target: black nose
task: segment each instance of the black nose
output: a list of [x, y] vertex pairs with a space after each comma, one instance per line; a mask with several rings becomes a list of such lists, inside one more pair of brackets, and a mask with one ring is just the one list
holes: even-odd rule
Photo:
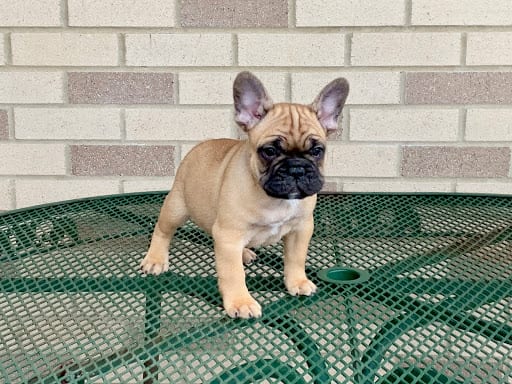
[[294, 177], [297, 178], [301, 177], [305, 175], [305, 169], [302, 167], [290, 167], [289, 170], [289, 175]]
[[294, 178], [297, 179], [305, 175], [306, 173], [306, 165], [304, 160], [302, 159], [288, 159], [287, 163], [286, 161], [286, 166], [288, 174], [289, 175]]

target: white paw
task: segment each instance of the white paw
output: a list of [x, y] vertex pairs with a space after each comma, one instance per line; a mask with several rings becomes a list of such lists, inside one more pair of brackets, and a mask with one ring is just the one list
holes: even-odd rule
[[145, 256], [140, 265], [140, 268], [143, 273], [148, 274], [158, 275], [169, 270], [169, 258], [168, 254], [160, 255], [156, 256], [149, 253]]
[[257, 254], [248, 248], [244, 248], [242, 256], [243, 258], [243, 263], [246, 265], [250, 264], [257, 259]]
[[301, 295], [310, 296], [316, 292], [317, 288], [315, 284], [305, 277], [300, 279], [288, 279], [285, 283], [287, 289], [290, 294], [294, 296]]
[[261, 317], [262, 313], [262, 309], [260, 305], [252, 296], [248, 295], [226, 299], [225, 298], [223, 304], [226, 311], [229, 316], [233, 318], [240, 318], [244, 319]]

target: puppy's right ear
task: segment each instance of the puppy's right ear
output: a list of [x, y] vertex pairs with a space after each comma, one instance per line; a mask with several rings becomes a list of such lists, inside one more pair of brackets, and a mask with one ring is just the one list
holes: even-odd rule
[[250, 130], [262, 120], [268, 111], [273, 105], [272, 101], [260, 80], [249, 72], [245, 71], [238, 74], [233, 85], [233, 91], [235, 114], [235, 120], [241, 127], [245, 131]]

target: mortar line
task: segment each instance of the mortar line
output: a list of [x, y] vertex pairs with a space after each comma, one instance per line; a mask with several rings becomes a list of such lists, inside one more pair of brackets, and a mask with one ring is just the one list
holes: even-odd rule
[[353, 33], [346, 33], [344, 39], [344, 66], [345, 68], [353, 66], [351, 64], [351, 57], [352, 45]]
[[15, 139], [15, 133], [14, 110], [14, 106], [11, 106], [7, 108], [8, 120], [8, 140], [10, 141], [14, 141]]
[[461, 142], [466, 142], [465, 136], [467, 116], [467, 110], [464, 106], [459, 109], [459, 121], [457, 139]]
[[296, 0], [288, 0], [288, 30], [295, 30], [297, 26], [296, 11]]
[[403, 107], [407, 106], [406, 101], [406, 71], [401, 71], [400, 74], [399, 93], [399, 106]]
[[126, 66], [126, 47], [125, 34], [121, 33], [117, 35], [118, 45], [118, 65], [115, 69], [127, 67]]
[[60, 4], [61, 12], [60, 14], [62, 27], [65, 28], [69, 27], [69, 14], [68, 3], [67, 5], [68, 0], [61, 0]]
[[[17, 180], [44, 180], [67, 181], [79, 180], [84, 181], [96, 181], [100, 180], [109, 181], [117, 181], [121, 176], [123, 181], [137, 181], [143, 178], [146, 180], [157, 180], [161, 178], [165, 178], [170, 176], [126, 176], [104, 175], [86, 175], [82, 176], [66, 175], [13, 175], [15, 176]], [[14, 176], [12, 175], [0, 175], [0, 180], [9, 180]]]
[[460, 65], [461, 68], [466, 68], [467, 56], [467, 33], [465, 32], [461, 34], [461, 40], [460, 42], [461, 46]]
[[[69, 71], [64, 71], [62, 75], [62, 80], [61, 84], [62, 90], [61, 88], [63, 100], [62, 104], [58, 104], [54, 105], [58, 108], [61, 107], [61, 108], [67, 106], [71, 104], [69, 99], [68, 84]], [[44, 109], [44, 104], [43, 107]]]
[[288, 72], [285, 75], [285, 100], [289, 102], [292, 102], [292, 74]]
[[342, 130], [340, 138], [340, 140], [344, 141], [351, 142], [350, 137], [350, 122], [351, 108], [352, 107], [348, 106], [343, 109], [342, 114], [341, 128]]
[[[264, 65], [260, 66], [250, 65], [241, 65], [236, 68], [232, 66], [221, 66], [165, 65], [154, 66], [150, 65], [139, 66], [135, 65], [129, 65], [125, 67], [108, 66], [104, 65], [99, 66], [89, 66], [83, 65], [77, 66], [67, 65], [36, 65], [0, 66], [0, 72], [22, 72], [38, 70], [49, 71], [53, 72], [71, 70], [75, 71], [96, 72], [112, 71], [117, 68], [122, 72], [142, 72], [146, 71], [159, 72], [184, 71], [189, 72], [229, 72], [236, 71], [242, 68], [247, 70], [263, 72], [282, 72], [286, 71], [301, 72], [318, 72], [329, 73], [342, 71], [353, 72], [398, 72], [402, 71], [421, 72], [437, 72], [456, 71], [461, 69], [461, 65], [415, 65], [399, 66], [385, 65], [375, 66], [365, 65], [357, 66], [351, 65], [347, 67], [342, 65], [332, 66], [327, 67], [318, 65], [312, 66], [280, 66]], [[512, 64], [508, 65], [473, 65], [469, 67], [471, 71], [480, 72], [507, 72], [512, 70]]]
[[72, 164], [71, 147], [73, 144], [69, 142], [65, 142], [64, 155], [65, 167], [65, 171], [64, 175], [67, 176], [73, 176], [72, 171]]
[[180, 144], [175, 146], [174, 153], [174, 160], [173, 158], [174, 164], [174, 173], [173, 178], [176, 173], [177, 169], [179, 166], [181, 162], [182, 156], [182, 151], [183, 153], [182, 147], [184, 144], [185, 143], [180, 143]]
[[5, 68], [6, 66], [8, 70], [10, 70], [9, 66], [12, 65], [13, 61], [12, 49], [11, 38], [11, 33], [5, 33], [4, 38], [4, 48]]
[[409, 27], [412, 25], [412, 0], [406, 0], [405, 3], [405, 15], [404, 26]]
[[239, 48], [238, 35], [237, 33], [233, 33], [231, 34], [232, 38], [231, 46], [232, 50], [232, 67], [238, 67], [239, 65], [239, 61], [238, 52]]
[[400, 144], [396, 146], [397, 156], [397, 167], [396, 174], [399, 179], [403, 179], [402, 171], [402, 167], [404, 159], [403, 160], [404, 154], [404, 146], [408, 143], [400, 143]]
[[[423, 32], [427, 33], [450, 32], [454, 33], [471, 32], [512, 32], [512, 25], [409, 25], [353, 26], [339, 25], [341, 26], [306, 26], [294, 29], [290, 28], [276, 27], [251, 27], [240, 29], [241, 33], [256, 34], [266, 34], [270, 33], [275, 34], [303, 33], [307, 34], [338, 33], [346, 33], [350, 32], [365, 33], [379, 33], [400, 32], [419, 33]], [[179, 32], [181, 34], [226, 34], [233, 30], [232, 28], [221, 30], [210, 27], [181, 27], [177, 22], [175, 27], [119, 26], [69, 26], [73, 32], [82, 33], [120, 33], [118, 32], [141, 34], [153, 34], [162, 33], [167, 34]], [[41, 32], [62, 32], [63, 26], [0, 26], [0, 33], [11, 32], [19, 33], [32, 32], [36, 33]]]
[[120, 141], [123, 143], [127, 141], [126, 121], [125, 108], [121, 108], [119, 112], [120, 120]]
[[176, 29], [182, 29], [181, 20], [181, 1], [177, 0], [175, 0], [174, 5], [174, 18], [175, 24], [174, 24]]
[[174, 105], [180, 105], [181, 107], [180, 100], [180, 73], [176, 72], [173, 72], [173, 91], [174, 101]]
[[[24, 108], [31, 108], [35, 109], [39, 108], [58, 109], [64, 106], [76, 109], [116, 109], [120, 108], [131, 109], [179, 110], [177, 109], [190, 110], [202, 109], [219, 110], [229, 110], [232, 106], [231, 102], [223, 104], [209, 104], [205, 103], [195, 104], [169, 104], [165, 103], [159, 104], [107, 104], [63, 103], [42, 103], [22, 103]], [[350, 107], [353, 109], [374, 110], [457, 110], [461, 108], [462, 104], [412, 104], [402, 105], [397, 103], [375, 104], [357, 104], [347, 103], [345, 108]], [[464, 107], [470, 108], [487, 109], [497, 109], [506, 110], [510, 109], [510, 104], [464, 104]], [[6, 109], [10, 107], [13, 103], [0, 103], [0, 108]], [[304, 100], [305, 103], [310, 100]]]

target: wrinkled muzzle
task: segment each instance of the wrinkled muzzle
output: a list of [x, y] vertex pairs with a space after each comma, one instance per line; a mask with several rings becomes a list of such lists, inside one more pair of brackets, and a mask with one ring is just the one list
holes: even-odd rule
[[272, 166], [267, 173], [263, 175], [260, 181], [262, 187], [269, 196], [284, 199], [302, 199], [308, 196], [314, 195], [320, 191], [324, 183], [324, 179], [320, 172], [319, 168], [312, 162], [306, 159], [290, 158], [281, 161]]

